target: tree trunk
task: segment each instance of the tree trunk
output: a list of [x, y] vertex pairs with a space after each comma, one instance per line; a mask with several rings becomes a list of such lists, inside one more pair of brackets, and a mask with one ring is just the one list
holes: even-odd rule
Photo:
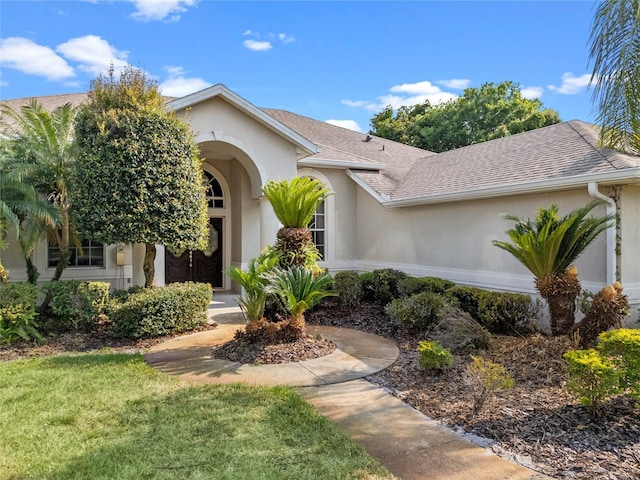
[[289, 326], [292, 331], [296, 333], [294, 334], [300, 339], [304, 337], [306, 333], [306, 326], [303, 314], [297, 316], [292, 316], [289, 320]]
[[551, 332], [552, 336], [567, 335], [571, 330], [575, 322], [576, 300], [581, 291], [581, 287], [576, 275], [565, 272], [563, 274], [544, 277], [536, 280], [536, 286], [541, 295], [546, 301], [549, 307], [549, 317]]
[[156, 256], [156, 249], [155, 244], [149, 243], [145, 243], [145, 253], [143, 266], [143, 270], [145, 277], [145, 288], [147, 288], [155, 286], [155, 270], [154, 263]]
[[28, 282], [34, 285], [37, 285], [37, 279], [39, 278], [40, 274], [37, 268], [33, 262], [31, 256], [25, 256], [25, 260], [27, 269]]
[[[69, 261], [70, 255], [68, 249], [63, 252], [60, 248], [60, 257], [57, 264], [51, 281], [59, 281], [64, 270], [67, 266]], [[46, 313], [48, 309], [52, 299], [52, 295], [50, 291], [47, 291], [42, 303], [39, 308], [39, 312], [42, 314]]]

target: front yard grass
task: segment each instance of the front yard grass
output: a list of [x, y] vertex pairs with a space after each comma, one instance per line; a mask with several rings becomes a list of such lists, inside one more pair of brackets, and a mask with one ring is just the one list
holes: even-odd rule
[[293, 391], [285, 387], [260, 388], [237, 385], [194, 385], [182, 383], [147, 366], [140, 355], [112, 354], [57, 355], [55, 356], [0, 363], [0, 479], [30, 479], [305, 479], [392, 478], [380, 464], [324, 418], [320, 416]]

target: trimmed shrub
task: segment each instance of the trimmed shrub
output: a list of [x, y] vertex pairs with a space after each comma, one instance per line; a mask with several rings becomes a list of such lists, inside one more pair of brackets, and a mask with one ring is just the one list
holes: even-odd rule
[[449, 350], [445, 348], [437, 341], [420, 341], [416, 350], [420, 353], [419, 364], [421, 368], [429, 370], [444, 370], [450, 367], [453, 363], [453, 355]]
[[472, 287], [456, 286], [447, 291], [460, 302], [460, 307], [478, 321], [492, 333], [508, 334], [519, 333], [528, 333], [534, 330], [535, 320], [538, 315], [539, 306], [533, 302], [529, 295], [490, 291]]
[[598, 350], [612, 361], [620, 371], [620, 387], [624, 390], [629, 389], [632, 396], [640, 401], [640, 329], [620, 328], [601, 333], [599, 336]]
[[23, 282], [15, 283], [0, 283], [0, 344], [11, 344], [17, 340], [22, 339], [28, 341], [35, 339], [41, 340], [42, 337], [37, 329], [38, 325], [35, 320], [37, 314], [36, 309], [36, 305], [38, 294], [38, 288], [31, 284]]
[[340, 301], [344, 306], [351, 307], [359, 306], [364, 296], [363, 287], [357, 272], [353, 271], [343, 271], [336, 273], [333, 279], [333, 291], [337, 294]]
[[401, 271], [393, 269], [379, 269], [373, 271], [372, 285], [373, 287], [373, 297], [375, 301], [381, 305], [386, 305], [393, 300], [398, 297], [398, 282], [403, 279], [408, 278], [407, 274]]
[[187, 282], [171, 284], [163, 287], [147, 288], [143, 290], [129, 295], [124, 302], [112, 302], [109, 317], [111, 321], [110, 334], [116, 337], [133, 338], [148, 338], [165, 335], [180, 333], [196, 329], [203, 325], [207, 319], [207, 312], [213, 290], [208, 284]]
[[503, 365], [492, 362], [483, 358], [470, 355], [471, 363], [467, 365], [465, 372], [465, 379], [470, 389], [472, 400], [472, 411], [473, 415], [477, 414], [482, 408], [488, 399], [497, 391], [501, 389], [513, 389], [515, 381]]
[[360, 274], [359, 279], [360, 277], [360, 281], [363, 291], [364, 299], [370, 300], [374, 300], [373, 272], [367, 272]]
[[430, 292], [445, 295], [446, 291], [455, 286], [455, 283], [447, 280], [435, 277], [409, 277], [399, 280], [397, 285], [398, 295], [402, 297], [424, 292]]
[[409, 297], [399, 298], [392, 301], [385, 307], [385, 312], [397, 326], [413, 331], [426, 332], [432, 329], [442, 318], [452, 306], [444, 297], [435, 293], [427, 292], [423, 292]]
[[493, 340], [491, 334], [478, 322], [468, 313], [458, 308], [452, 308], [444, 317], [436, 327], [435, 332], [432, 337], [436, 339], [444, 346], [454, 352], [467, 352], [479, 349], [485, 350], [490, 348]]
[[98, 316], [103, 314], [109, 301], [109, 294], [110, 284], [105, 282], [93, 282], [71, 280], [67, 281], [51, 281], [44, 284], [43, 291], [51, 296], [49, 307], [51, 316], [46, 327], [61, 331], [90, 329]]
[[612, 396], [620, 392], [620, 372], [612, 361], [595, 349], [586, 350], [571, 350], [566, 352], [563, 357], [567, 361], [569, 368], [569, 378], [566, 385], [568, 391], [578, 399], [580, 403], [588, 408], [591, 412], [595, 412]]

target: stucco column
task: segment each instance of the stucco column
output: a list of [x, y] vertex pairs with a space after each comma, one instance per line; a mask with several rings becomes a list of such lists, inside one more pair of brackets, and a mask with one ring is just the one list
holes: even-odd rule
[[279, 230], [280, 224], [276, 216], [270, 203], [266, 197], [262, 196], [259, 198], [260, 204], [261, 221], [260, 232], [260, 249], [262, 250], [268, 245], [275, 243], [277, 231]]

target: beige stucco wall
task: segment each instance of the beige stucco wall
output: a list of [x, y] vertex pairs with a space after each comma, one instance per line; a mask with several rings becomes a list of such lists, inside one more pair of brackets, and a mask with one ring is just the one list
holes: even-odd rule
[[[491, 244], [493, 239], [508, 240], [505, 231], [512, 227], [513, 223], [502, 218], [501, 213], [509, 213], [524, 217], [534, 217], [538, 208], [557, 203], [562, 214], [588, 203], [591, 199], [586, 190], [574, 191], [418, 206], [388, 210], [379, 205], [377, 201], [362, 190], [358, 190], [357, 233], [357, 254], [360, 266], [365, 270], [377, 268], [384, 264], [418, 275], [432, 275], [450, 279], [459, 283], [501, 290], [534, 293], [532, 277], [528, 271], [509, 254]], [[595, 290], [603, 286], [606, 279], [605, 236], [601, 235], [576, 262], [584, 288]], [[604, 215], [605, 208], [601, 206], [595, 214]]]

